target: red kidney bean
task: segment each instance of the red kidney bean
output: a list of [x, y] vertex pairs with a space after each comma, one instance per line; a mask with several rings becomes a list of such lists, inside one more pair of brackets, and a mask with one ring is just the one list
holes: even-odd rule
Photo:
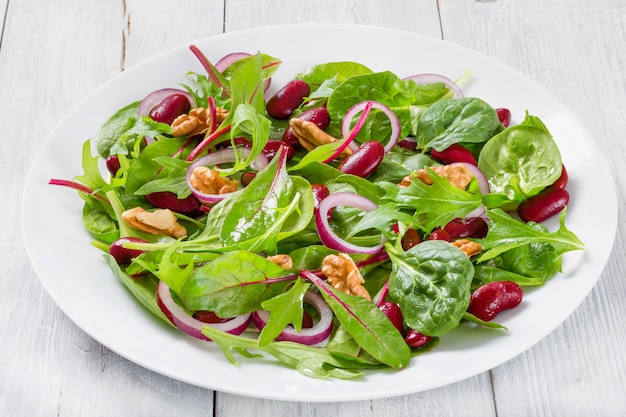
[[472, 217], [474, 218], [462, 219], [458, 218], [451, 221], [444, 226], [443, 230], [449, 233], [452, 240], [460, 238], [483, 238], [487, 235], [488, 229], [488, 223], [483, 218], [477, 217]]
[[169, 192], [155, 192], [145, 196], [146, 201], [154, 207], [164, 209], [169, 209], [177, 213], [188, 215], [194, 215], [198, 213], [201, 205], [198, 199], [193, 195], [183, 199], [179, 199], [176, 194]]
[[362, 144], [356, 152], [349, 156], [339, 165], [338, 169], [342, 172], [365, 178], [374, 172], [374, 171], [382, 161], [385, 153], [383, 145], [379, 142], [371, 140]]
[[114, 241], [110, 246], [108, 252], [115, 259], [118, 264], [122, 265], [131, 263], [132, 259], [137, 257], [145, 252], [141, 250], [130, 249], [123, 247], [123, 244], [128, 242], [131, 243], [147, 243], [146, 241], [138, 238], [130, 237], [123, 237]]
[[568, 174], [566, 170], [564, 164], [562, 167], [562, 172], [560, 176], [550, 187], [552, 188], [565, 189], [568, 183]]
[[469, 306], [467, 311], [482, 320], [486, 321], [490, 321], [495, 318], [497, 314], [504, 310], [513, 308], [521, 303], [523, 296], [523, 290], [517, 283], [510, 281], [495, 281], [486, 284], [480, 287], [473, 292], [471, 296]]
[[509, 109], [505, 108], [498, 108], [496, 109], [495, 109], [497, 114], [500, 121], [504, 127], [508, 127], [510, 125], [511, 119], [511, 113]]
[[[328, 112], [325, 107], [317, 107], [306, 110], [297, 116], [300, 119], [314, 123], [317, 127], [321, 129], [325, 129], [329, 126], [330, 122], [330, 117]], [[295, 147], [300, 146], [299, 142], [293, 132], [293, 130], [289, 125], [283, 133], [282, 140], [286, 142]]]
[[457, 143], [451, 145], [447, 148], [440, 152], [433, 149], [431, 151], [431, 156], [438, 162], [444, 164], [450, 164], [459, 162], [463, 162], [473, 164], [471, 165], [477, 166], [477, 162], [474, 156], [468, 149], [461, 145]]
[[243, 186], [245, 186], [249, 185], [252, 180], [256, 177], [256, 173], [248, 171], [241, 174], [240, 181], [241, 182]]
[[397, 303], [390, 302], [383, 302], [378, 308], [388, 317], [391, 322], [401, 334], [403, 331], [403, 318], [401, 310]]
[[428, 343], [432, 338], [429, 336], [424, 335], [417, 331], [413, 329], [408, 329], [407, 333], [405, 337], [405, 341], [407, 345], [413, 348], [418, 348], [422, 347]]
[[[323, 184], [317, 183], [311, 184], [314, 201], [314, 209], [317, 210], [319, 209], [319, 206], [322, 200], [330, 195], [328, 188]], [[329, 222], [332, 216], [333, 209], [331, 208], [327, 215]]]
[[286, 142], [277, 140], [268, 140], [263, 150], [264, 155], [270, 160], [278, 153], [281, 147], [285, 147], [287, 151], [287, 160], [291, 159], [295, 153], [295, 149], [291, 145]]
[[205, 323], [222, 323], [226, 322], [230, 320], [229, 318], [224, 319], [217, 316], [214, 312], [205, 310], [198, 310], [191, 315], [197, 320], [201, 321]]
[[177, 117], [190, 111], [191, 106], [189, 101], [185, 95], [181, 94], [173, 94], [166, 97], [150, 111], [149, 115], [153, 120], [170, 125]]
[[438, 228], [433, 230], [427, 239], [430, 240], [441, 240], [449, 242], [452, 242], [452, 238], [448, 232], [443, 229]]
[[309, 96], [310, 92], [310, 87], [305, 81], [299, 80], [293, 80], [289, 82], [277, 92], [269, 99], [266, 105], [267, 114], [276, 119], [288, 119], [296, 108], [297, 109], [303, 102], [305, 98]]
[[120, 168], [120, 164], [119, 157], [116, 155], [112, 155], [108, 157], [107, 157], [105, 162], [107, 170], [114, 176], [116, 175]]
[[402, 248], [406, 251], [419, 244], [422, 240], [418, 232], [414, 229], [408, 229], [405, 233], [401, 241]]
[[302, 328], [312, 328], [314, 324], [312, 316], [306, 311], [303, 311], [302, 326]]
[[522, 220], [526, 222], [531, 221], [539, 223], [562, 211], [569, 201], [569, 194], [566, 190], [559, 188], [555, 188], [549, 187], [538, 194], [529, 198], [520, 204], [517, 209], [517, 213]]

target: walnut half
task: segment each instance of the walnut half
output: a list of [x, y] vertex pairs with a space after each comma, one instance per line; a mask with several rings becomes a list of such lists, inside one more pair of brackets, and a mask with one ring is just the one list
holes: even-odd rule
[[199, 191], [206, 194], [225, 194], [237, 191], [238, 187], [238, 181], [223, 177], [216, 171], [204, 166], [198, 166], [192, 172], [190, 178], [191, 185]]
[[362, 285], [365, 281], [353, 260], [346, 253], [340, 253], [337, 255], [329, 255], [324, 258], [322, 262], [322, 272], [327, 278], [327, 282], [331, 284], [335, 289], [350, 295], [354, 295], [363, 297], [371, 302], [371, 297], [367, 290]]
[[458, 239], [450, 243], [454, 246], [458, 248], [462, 251], [469, 257], [470, 257], [479, 253], [482, 251], [482, 247], [479, 243], [466, 239]]
[[132, 228], [148, 233], [158, 235], [166, 235], [174, 238], [178, 238], [186, 236], [187, 232], [184, 226], [180, 225], [172, 211], [168, 209], [160, 209], [150, 212], [140, 207], [136, 207], [122, 212], [122, 219]]
[[[334, 138], [318, 127], [315, 123], [301, 119], [296, 117], [289, 120], [289, 124], [292, 129], [295, 136], [302, 147], [309, 151], [314, 149], [319, 146], [338, 141], [338, 139]], [[340, 155], [340, 158], [345, 158], [351, 155], [353, 151], [349, 148], [345, 148]]]
[[[474, 175], [469, 168], [462, 164], [449, 164], [451, 165], [433, 166], [429, 168], [436, 173], [436, 174], [445, 178], [454, 186], [460, 189], [464, 190], [470, 182], [474, 176]], [[424, 169], [421, 169], [406, 177], [401, 181], [400, 186], [406, 186], [410, 185], [413, 176], [428, 185], [432, 185], [432, 180], [428, 172]]]

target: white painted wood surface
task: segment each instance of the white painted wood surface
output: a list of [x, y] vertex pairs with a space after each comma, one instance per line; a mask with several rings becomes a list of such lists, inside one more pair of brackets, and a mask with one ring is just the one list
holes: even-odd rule
[[443, 388], [393, 399], [332, 404], [294, 403], [262, 400], [218, 393], [179, 382], [144, 369], [105, 349], [69, 321], [46, 293], [29, 264], [21, 236], [20, 201], [24, 177], [49, 128], [90, 91], [125, 68], [163, 50], [207, 36], [250, 27], [299, 22], [337, 22], [391, 27], [445, 39], [475, 49], [514, 67], [549, 89], [570, 107], [597, 139], [616, 177], [620, 215], [626, 202], [623, 133], [626, 128], [624, 105], [626, 101], [626, 4], [621, 0], [584, 1], [506, 0], [319, 0], [315, 2], [296, 0], [99, 0], [0, 0], [2, 36], [0, 46], [0, 115], [3, 125], [0, 177], [3, 197], [0, 221], [0, 252], [3, 258], [0, 279], [0, 415], [5, 416], [309, 416], [554, 416], [622, 416], [626, 414], [626, 325], [626, 284], [624, 278], [625, 226], [620, 222], [614, 252], [597, 286], [567, 321], [530, 350], [489, 372]]

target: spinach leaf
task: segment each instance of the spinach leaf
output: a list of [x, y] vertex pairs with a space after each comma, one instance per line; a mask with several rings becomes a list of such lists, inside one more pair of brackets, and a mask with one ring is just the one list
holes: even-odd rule
[[327, 285], [322, 279], [307, 271], [303, 271], [301, 274], [316, 285], [324, 298], [340, 323], [361, 347], [377, 360], [395, 369], [402, 369], [407, 367], [410, 361], [410, 351], [402, 336], [383, 312], [373, 303], [361, 297], [344, 294]]
[[[215, 312], [219, 317], [230, 317], [262, 309], [262, 302], [277, 295], [284, 290], [286, 284], [296, 278], [288, 271], [263, 257], [247, 251], [233, 251], [228, 252], [193, 271], [182, 287], [179, 295], [184, 304], [191, 310], [207, 310]], [[285, 279], [275, 279], [285, 277]]]
[[[354, 105], [365, 100], [373, 100], [384, 104], [391, 108], [400, 120], [402, 137], [409, 135], [413, 132], [413, 119], [414, 113], [410, 107], [417, 105], [415, 94], [416, 85], [413, 81], [401, 79], [389, 71], [355, 76], [347, 79], [336, 88], [328, 99], [327, 108], [333, 124], [337, 125], [342, 122], [344, 114]], [[370, 116], [356, 138], [361, 142], [376, 137], [379, 141], [390, 136], [391, 130], [389, 120], [382, 112], [373, 109]]]
[[477, 260], [478, 264], [494, 258], [507, 251], [536, 242], [542, 242], [550, 244], [554, 249], [554, 255], [557, 260], [566, 252], [574, 250], [582, 250], [585, 246], [574, 233], [567, 229], [564, 223], [565, 221], [566, 209], [562, 211], [559, 218], [559, 229], [554, 232], [546, 231], [537, 227], [533, 227], [533, 223], [527, 224], [521, 222], [513, 218], [501, 209], [486, 210], [489, 220], [489, 231], [486, 237], [479, 241], [483, 248], [483, 253]]
[[406, 324], [411, 328], [429, 336], [438, 336], [448, 332], [458, 325], [467, 309], [470, 298], [470, 288], [474, 272], [473, 265], [465, 253], [444, 241], [425, 241], [404, 252], [398, 252], [386, 244], [392, 264], [392, 269], [389, 281], [389, 293], [400, 305]]
[[82, 222], [87, 231], [95, 238], [109, 244], [113, 243], [120, 235], [117, 223], [99, 201], [93, 201], [91, 202], [86, 202], [83, 208]]
[[[561, 174], [562, 168], [562, 162], [560, 153], [556, 144], [545, 128], [537, 127], [538, 123], [536, 118], [528, 116], [524, 123], [507, 128], [495, 136], [486, 143], [479, 155], [478, 166], [487, 178], [491, 189], [491, 193], [505, 197], [500, 204], [506, 203], [506, 199], [518, 203], [537, 194], [547, 186], [555, 182]], [[494, 201], [488, 202], [490, 207], [497, 207], [498, 202]]]
[[395, 184], [383, 182], [378, 183], [385, 191], [385, 200], [396, 204], [399, 209], [415, 209], [415, 216], [425, 231], [430, 231], [436, 227], [442, 227], [455, 218], [463, 218], [466, 214], [479, 207], [482, 202], [480, 194], [471, 193], [460, 189], [450, 184], [448, 180], [438, 175], [433, 171], [426, 168], [433, 184], [428, 185], [419, 180], [414, 178], [408, 187], [400, 187]]
[[313, 67], [306, 71], [296, 75], [295, 79], [301, 79], [309, 84], [312, 94], [323, 84], [329, 79], [333, 79], [335, 83], [339, 84], [348, 78], [353, 76], [373, 73], [370, 69], [360, 63], [345, 61], [340, 62], [330, 62], [313, 66]]
[[110, 148], [117, 142], [119, 138], [135, 124], [139, 117], [138, 112], [139, 105], [142, 101], [136, 101], [120, 109], [114, 114], [102, 125], [98, 134], [95, 139], [99, 155], [106, 159], [110, 154]]
[[339, 325], [334, 328], [326, 348], [333, 355], [347, 360], [351, 360], [356, 362], [373, 368], [382, 366], [382, 364], [359, 346], [346, 330], [344, 326]]
[[431, 149], [441, 151], [453, 144], [462, 142], [469, 143], [478, 143], [485, 142], [491, 138], [500, 122], [494, 109], [481, 99], [469, 97], [464, 98], [443, 100], [432, 105], [421, 114], [418, 123], [416, 137], [417, 147], [423, 151]]

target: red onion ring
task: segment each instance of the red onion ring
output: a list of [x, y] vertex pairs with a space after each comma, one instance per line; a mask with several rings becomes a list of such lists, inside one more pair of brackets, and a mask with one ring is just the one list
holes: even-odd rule
[[[217, 194], [209, 194], [201, 192], [192, 185], [191, 180], [191, 176], [194, 169], [200, 166], [214, 166], [221, 163], [233, 162], [236, 161], [238, 149], [240, 149], [244, 157], [247, 157], [250, 153], [250, 149], [245, 147], [235, 148], [229, 147], [218, 151], [210, 153], [194, 161], [188, 168], [186, 174], [186, 181], [187, 185], [195, 196], [203, 203], [217, 203], [233, 193]], [[251, 166], [258, 171], [262, 170], [268, 164], [268, 160], [263, 153], [260, 153]]]
[[[401, 127], [399, 119], [395, 113], [386, 105], [382, 103], [374, 101], [368, 101], [372, 103], [371, 107], [382, 111], [390, 120], [392, 131], [388, 142], [384, 147], [385, 152], [388, 152], [398, 142], [401, 132]], [[358, 114], [364, 110], [368, 102], [367, 100], [363, 102], [360, 102], [351, 107], [346, 113], [342, 121], [341, 130], [344, 137], [350, 133], [351, 127], [350, 125], [353, 118]], [[358, 150], [358, 146], [353, 141], [350, 146], [353, 151]]]
[[413, 80], [416, 84], [421, 85], [437, 83], [441, 83], [445, 84], [447, 88], [453, 92], [453, 97], [461, 98], [465, 96], [462, 91], [455, 82], [448, 78], [444, 76], [437, 74], [420, 74], [411, 76], [405, 78], [405, 80]]
[[218, 71], [223, 72], [231, 65], [235, 62], [239, 60], [250, 56], [250, 53], [240, 52], [235, 52], [226, 55], [219, 60], [214, 66]]
[[175, 94], [181, 94], [187, 97], [189, 101], [192, 108], [196, 106], [190, 93], [179, 89], [171, 88], [165, 88], [154, 91], [146, 96], [140, 103], [138, 110], [138, 116], [148, 116], [151, 110], [164, 99], [169, 96]]
[[177, 304], [172, 297], [169, 286], [160, 280], [157, 289], [156, 297], [158, 306], [168, 319], [179, 329], [190, 336], [203, 340], [210, 341], [201, 331], [204, 326], [209, 326], [218, 330], [232, 334], [239, 335], [246, 330], [250, 322], [251, 314], [243, 314], [221, 323], [206, 323], [198, 320], [192, 317]]
[[318, 234], [322, 243], [326, 246], [332, 249], [347, 253], [354, 253], [377, 254], [383, 249], [383, 245], [382, 236], [380, 244], [370, 247], [359, 246], [350, 243], [336, 235], [330, 226], [327, 214], [331, 209], [337, 206], [348, 206], [357, 208], [368, 212], [377, 208], [377, 204], [363, 196], [347, 192], [339, 192], [331, 194], [320, 202], [319, 207], [315, 212], [315, 223]]
[[[319, 294], [308, 290], [304, 296], [304, 302], [310, 305], [317, 310], [320, 315], [319, 321], [310, 328], [303, 328], [298, 333], [294, 326], [287, 326], [276, 339], [278, 341], [289, 341], [311, 346], [325, 343], [328, 339], [333, 329], [333, 314], [330, 308]], [[269, 320], [270, 312], [263, 310], [259, 310], [252, 313], [252, 321], [259, 330], [263, 329]]]

